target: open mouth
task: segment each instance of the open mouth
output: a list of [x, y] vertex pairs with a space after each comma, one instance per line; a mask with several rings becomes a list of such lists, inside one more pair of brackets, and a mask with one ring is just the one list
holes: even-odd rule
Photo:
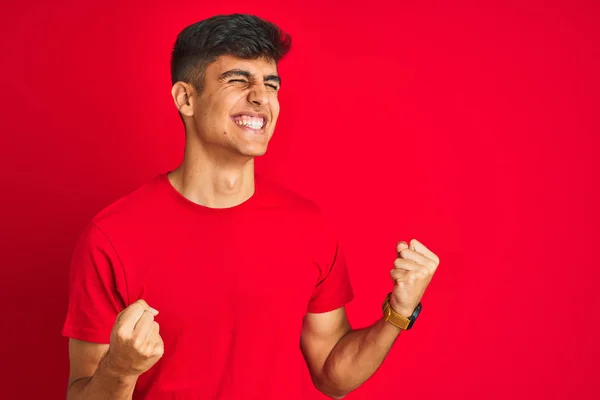
[[248, 128], [257, 131], [263, 129], [267, 122], [266, 116], [260, 115], [238, 114], [231, 117], [235, 124], [241, 127]]

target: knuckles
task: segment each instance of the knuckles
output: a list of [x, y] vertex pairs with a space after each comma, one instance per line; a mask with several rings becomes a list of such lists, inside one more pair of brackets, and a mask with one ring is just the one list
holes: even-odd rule
[[429, 260], [427, 263], [427, 267], [434, 272], [437, 267], [437, 262], [433, 260]]
[[425, 267], [421, 267], [421, 268], [414, 270], [408, 272], [408, 280], [409, 284], [413, 284], [418, 281], [426, 281], [430, 279], [432, 275], [432, 273], [429, 269]]
[[152, 346], [148, 346], [148, 344], [140, 353], [143, 358], [149, 359], [155, 356], [154, 348]]
[[[404, 249], [398, 253], [398, 257], [394, 262], [394, 266], [398, 267], [402, 265], [402, 260], [408, 260], [412, 250], [408, 249]], [[434, 259], [427, 259], [424, 266], [431, 270], [435, 273], [435, 271], [439, 265], [440, 262], [438, 257], [436, 255]]]
[[426, 268], [422, 268], [416, 271], [416, 276], [417, 274], [418, 278], [424, 280], [429, 278], [431, 274], [429, 270]]
[[133, 348], [143, 352], [144, 348], [145, 342], [144, 338], [138, 336], [131, 341], [131, 344]]
[[119, 339], [120, 342], [124, 342], [129, 341], [132, 337], [132, 332], [127, 330], [123, 327], [120, 327], [115, 331], [117, 339]]

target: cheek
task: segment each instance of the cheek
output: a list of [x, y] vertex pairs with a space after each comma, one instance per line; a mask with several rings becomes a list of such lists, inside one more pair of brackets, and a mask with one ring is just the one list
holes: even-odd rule
[[277, 98], [275, 96], [275, 98], [271, 100], [271, 106], [272, 114], [275, 120], [276, 120], [279, 114], [280, 108], [280, 106]]
[[222, 94], [219, 100], [218, 105], [218, 110], [219, 114], [225, 118], [229, 118], [233, 111], [237, 109], [243, 109], [241, 105], [245, 102], [245, 97], [244, 93], [236, 92], [231, 92], [226, 94]]

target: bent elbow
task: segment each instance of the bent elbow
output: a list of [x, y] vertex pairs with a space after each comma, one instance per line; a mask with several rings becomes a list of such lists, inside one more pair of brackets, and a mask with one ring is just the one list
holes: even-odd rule
[[338, 400], [344, 398], [347, 394], [347, 392], [344, 392], [336, 388], [331, 383], [319, 382], [313, 379], [313, 383], [316, 389], [327, 397]]

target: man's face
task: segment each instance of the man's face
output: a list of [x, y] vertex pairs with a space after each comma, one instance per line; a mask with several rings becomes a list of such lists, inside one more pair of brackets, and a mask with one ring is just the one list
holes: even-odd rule
[[276, 63], [270, 60], [258, 59], [247, 60], [229, 56], [221, 56], [206, 68], [203, 90], [194, 103], [194, 121], [199, 138], [205, 146], [221, 148], [237, 155], [253, 157], [262, 155], [266, 152], [268, 143], [273, 134], [279, 113], [278, 92], [280, 85]]

